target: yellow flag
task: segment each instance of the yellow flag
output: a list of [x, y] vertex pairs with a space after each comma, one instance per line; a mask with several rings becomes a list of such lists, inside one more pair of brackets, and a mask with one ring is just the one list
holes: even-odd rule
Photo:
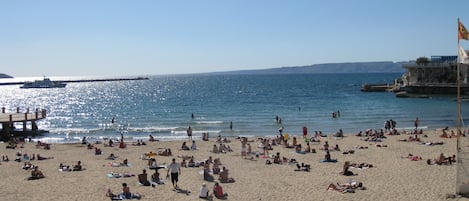
[[469, 33], [462, 23], [458, 20], [458, 39], [460, 39], [469, 40]]

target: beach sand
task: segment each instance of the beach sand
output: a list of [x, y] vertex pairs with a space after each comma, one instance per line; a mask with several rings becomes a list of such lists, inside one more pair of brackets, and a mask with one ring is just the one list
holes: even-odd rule
[[[160, 169], [160, 177], [166, 180], [166, 184], [149, 187], [139, 185], [137, 177], [121, 178], [108, 178], [107, 174], [113, 172], [140, 174], [146, 168], [149, 176], [154, 172], [147, 167], [147, 161], [140, 158], [142, 154], [151, 151], [156, 152], [158, 148], [172, 148], [173, 157], [165, 156], [156, 156], [157, 163], [170, 163], [174, 156], [178, 163], [182, 160], [178, 155], [193, 155], [195, 159], [201, 161], [209, 157], [220, 158], [222, 165], [229, 169], [231, 175], [237, 182], [221, 184], [229, 200], [337, 200], [447, 200], [446, 195], [455, 193], [456, 185], [456, 165], [428, 165], [425, 159], [435, 159], [442, 153], [448, 156], [456, 153], [456, 138], [438, 138], [440, 131], [424, 131], [428, 137], [419, 136], [422, 141], [443, 141], [443, 145], [426, 146], [416, 142], [402, 142], [398, 140], [407, 138], [411, 135], [388, 136], [383, 142], [371, 142], [360, 140], [364, 137], [349, 135], [342, 139], [330, 137], [323, 138], [320, 144], [310, 145], [318, 153], [296, 154], [293, 149], [288, 149], [278, 145], [269, 151], [270, 155], [280, 152], [281, 156], [311, 165], [311, 172], [295, 171], [296, 165], [278, 164], [265, 165], [266, 158], [253, 156], [253, 160], [243, 159], [240, 153], [242, 144], [236, 139], [231, 139], [231, 143], [226, 143], [235, 151], [222, 154], [209, 152], [216, 143], [214, 138], [209, 141], [196, 141], [198, 151], [179, 151], [182, 141], [170, 141], [148, 142], [143, 146], [133, 146], [129, 141], [127, 148], [107, 147], [102, 144], [94, 145], [104, 150], [104, 155], [95, 155], [94, 151], [81, 144], [52, 144], [50, 150], [36, 147], [34, 142], [24, 144], [24, 148], [10, 149], [3, 148], [0, 154], [9, 156], [10, 162], [1, 162], [0, 169], [2, 200], [110, 200], [105, 195], [108, 188], [117, 193], [121, 192], [123, 182], [128, 183], [132, 192], [143, 194], [142, 200], [199, 200], [198, 193], [201, 183], [206, 183], [212, 193], [213, 182], [205, 182], [200, 172], [202, 168], [183, 168], [180, 176], [179, 187], [191, 191], [190, 195], [174, 192], [171, 182], [165, 178], [167, 169]], [[39, 154], [54, 159], [30, 161], [45, 174], [46, 178], [35, 180], [27, 180], [32, 171], [22, 169], [23, 163], [13, 161], [17, 151], [22, 153]], [[326, 190], [330, 183], [344, 183], [350, 180], [359, 181], [367, 188], [353, 193], [343, 193]], [[344, 176], [340, 174], [345, 161], [360, 163], [371, 163], [374, 167], [367, 169], [350, 169], [357, 176]], [[338, 159], [338, 163], [321, 163], [320, 160], [324, 158], [325, 152], [320, 150], [325, 140], [333, 147], [338, 144], [342, 151], [332, 151], [331, 156]], [[117, 163], [127, 158], [132, 167], [110, 167], [105, 159], [111, 152], [118, 156]], [[80, 160], [85, 171], [62, 172], [58, 170], [59, 164], [75, 165]], [[421, 156], [423, 160], [412, 161], [404, 157], [410, 154]], [[250, 138], [253, 151], [258, 151], [256, 138]], [[297, 138], [304, 148], [305, 143], [299, 133]], [[342, 154], [348, 150], [354, 150], [354, 154]], [[469, 200], [465, 198], [456, 198], [455, 200]], [[377, 143], [388, 147], [377, 147]], [[360, 146], [368, 149], [359, 149]]]

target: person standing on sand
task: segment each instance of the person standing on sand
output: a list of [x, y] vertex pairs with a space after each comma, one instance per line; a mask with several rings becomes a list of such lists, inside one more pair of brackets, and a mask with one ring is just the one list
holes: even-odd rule
[[415, 130], [417, 130], [419, 122], [419, 120], [417, 116], [414, 122]]
[[192, 141], [192, 129], [190, 125], [187, 129], [187, 132], [186, 130], [189, 140]]
[[172, 162], [168, 167], [167, 177], [168, 177], [170, 172], [171, 174], [171, 181], [172, 183], [174, 188], [177, 188], [178, 176], [181, 174], [180, 163], [176, 163], [176, 159], [174, 158], [173, 157]]
[[306, 138], [308, 133], [307, 128], [305, 125], [303, 128], [303, 138], [305, 139]]
[[243, 159], [246, 159], [247, 153], [246, 146], [247, 142], [247, 138], [246, 137], [242, 137], [241, 142], [242, 145], [241, 150], [241, 155]]

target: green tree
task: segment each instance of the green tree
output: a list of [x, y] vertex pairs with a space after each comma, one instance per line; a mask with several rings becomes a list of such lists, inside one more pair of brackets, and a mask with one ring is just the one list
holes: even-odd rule
[[431, 61], [426, 57], [419, 57], [418, 59], [417, 57], [416, 64], [420, 65], [421, 64], [427, 64]]

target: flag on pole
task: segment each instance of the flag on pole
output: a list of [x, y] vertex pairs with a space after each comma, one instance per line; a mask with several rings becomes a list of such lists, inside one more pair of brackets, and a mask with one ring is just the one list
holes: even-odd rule
[[458, 18], [458, 39], [460, 39], [469, 40], [469, 33], [468, 31], [464, 26], [459, 20]]
[[458, 63], [467, 64], [469, 64], [469, 57], [467, 53], [461, 46], [462, 45], [459, 45], [458, 56]]

